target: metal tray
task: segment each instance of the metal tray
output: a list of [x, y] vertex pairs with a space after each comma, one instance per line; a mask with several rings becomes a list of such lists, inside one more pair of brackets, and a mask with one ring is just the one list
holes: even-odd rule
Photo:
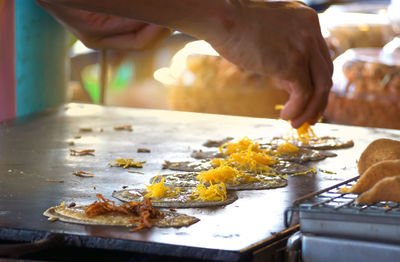
[[400, 241], [400, 204], [388, 201], [384, 201], [369, 205], [354, 203], [358, 195], [349, 193], [345, 194], [338, 192], [343, 186], [350, 187], [357, 182], [358, 176], [318, 192], [307, 195], [295, 201], [292, 207], [285, 211], [285, 223], [289, 225], [294, 213], [298, 213], [300, 221], [300, 230], [305, 234], [310, 233], [318, 235], [333, 236], [365, 240], [377, 240], [387, 242], [396, 242]]

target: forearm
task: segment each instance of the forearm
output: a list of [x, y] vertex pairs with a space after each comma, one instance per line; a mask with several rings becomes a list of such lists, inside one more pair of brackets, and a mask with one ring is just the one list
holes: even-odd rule
[[[126, 17], [174, 29], [205, 40], [211, 40], [214, 34], [226, 34], [234, 20], [233, 15], [234, 8], [224, 0], [163, 0], [165, 1], [157, 0], [44, 0], [47, 2], [91, 11], [95, 11], [112, 15]], [[214, 30], [207, 30], [210, 28]]]

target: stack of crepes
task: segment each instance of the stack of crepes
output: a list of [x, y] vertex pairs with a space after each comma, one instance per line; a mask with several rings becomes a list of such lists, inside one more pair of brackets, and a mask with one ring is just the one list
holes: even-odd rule
[[358, 169], [360, 177], [356, 184], [349, 188], [342, 188], [340, 193], [349, 193], [360, 194], [356, 201], [357, 203], [368, 204], [383, 201], [391, 201], [400, 203], [400, 141], [382, 138], [371, 142], [362, 153], [358, 162]]

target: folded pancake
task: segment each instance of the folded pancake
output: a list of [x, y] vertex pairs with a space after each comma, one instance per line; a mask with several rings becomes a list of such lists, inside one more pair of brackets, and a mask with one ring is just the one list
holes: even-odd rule
[[358, 171], [361, 177], [367, 169], [374, 164], [383, 160], [393, 160], [400, 159], [400, 141], [395, 140], [391, 139], [382, 138], [372, 141], [362, 153], [358, 162]]
[[362, 194], [356, 199], [356, 203], [363, 204], [369, 204], [376, 203], [382, 201], [391, 201], [395, 202], [400, 203], [400, 170], [397, 176], [387, 177], [381, 180], [370, 189]]
[[153, 208], [149, 199], [147, 199], [143, 202], [130, 202], [119, 205], [117, 205], [112, 201], [105, 199], [102, 195], [98, 194], [97, 197], [99, 199], [90, 205], [68, 207], [64, 204], [47, 209], [44, 213], [44, 215], [49, 217], [49, 220], [53, 221], [57, 219], [66, 222], [81, 224], [122, 226], [133, 227], [132, 230], [135, 231], [145, 228], [151, 228], [152, 226], [161, 227], [177, 227], [188, 226], [199, 221], [197, 218], [174, 212], [160, 211]]
[[374, 186], [378, 182], [383, 179], [387, 177], [391, 177], [400, 174], [400, 159], [396, 160], [385, 160], [374, 164], [368, 168], [358, 180], [356, 184], [349, 189], [344, 189], [339, 192], [344, 193], [352, 193], [359, 194], [364, 192], [368, 190]]

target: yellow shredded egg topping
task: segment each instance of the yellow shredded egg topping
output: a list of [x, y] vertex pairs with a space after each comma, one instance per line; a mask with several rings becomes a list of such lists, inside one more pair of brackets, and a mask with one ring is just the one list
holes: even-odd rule
[[278, 161], [265, 150], [260, 148], [260, 145], [256, 142], [254, 142], [247, 137], [245, 137], [236, 143], [230, 142], [226, 143], [219, 148], [225, 155], [229, 155], [229, 159], [212, 159], [210, 163], [214, 166], [221, 166], [225, 165], [234, 167], [243, 170], [254, 172], [262, 172], [267, 171], [268, 173], [271, 169], [269, 166], [277, 163]]
[[296, 146], [288, 142], [282, 144], [280, 144], [277, 149], [277, 153], [280, 154], [297, 154], [299, 152], [299, 148]]
[[346, 187], [342, 187], [342, 188], [338, 190], [338, 193], [344, 194], [349, 193], [351, 192], [351, 188], [349, 188], [345, 186]]
[[242, 179], [246, 182], [250, 183], [253, 182], [257, 181], [257, 180], [262, 182], [264, 182], [259, 179], [249, 174], [242, 174], [244, 175], [240, 178]]
[[146, 185], [146, 186], [148, 193], [143, 197], [152, 197], [157, 198], [166, 197], [170, 197], [176, 195], [179, 191], [179, 189], [172, 190], [172, 189], [164, 185], [164, 182], [165, 178], [162, 178], [160, 182], [156, 183], [154, 183], [156, 178], [154, 178], [153, 183], [150, 185]]
[[227, 199], [227, 196], [226, 187], [224, 183], [220, 183], [218, 184], [212, 184], [208, 187], [207, 187], [203, 184], [199, 184], [193, 191], [191, 196], [196, 197], [196, 200], [209, 201], [223, 201]]
[[219, 158], [215, 158], [210, 160], [210, 164], [214, 167], [218, 167], [223, 165], [227, 165], [227, 160], [225, 159]]
[[241, 176], [242, 176], [242, 172], [232, 167], [225, 165], [223, 165], [216, 168], [205, 171], [199, 172], [201, 173], [197, 176], [197, 180], [201, 182], [207, 182], [211, 184], [214, 183], [238, 183], [237, 179]]
[[314, 167], [303, 172], [298, 172], [291, 175], [292, 176], [296, 176], [310, 174], [315, 174], [317, 173], [316, 166], [315, 164]]
[[303, 125], [296, 129], [297, 131], [298, 138], [304, 143], [307, 143], [310, 139], [314, 138], [318, 138], [316, 135], [308, 122], [305, 122]]
[[116, 160], [113, 162], [109, 164], [112, 166], [119, 166], [125, 168], [132, 167], [141, 168], [143, 167], [143, 163], [146, 163], [144, 162], [140, 162], [132, 160], [134, 159], [129, 158], [125, 159], [124, 158], [120, 158]]
[[250, 150], [246, 152], [240, 152], [229, 155], [228, 162], [229, 164], [235, 167], [243, 170], [247, 170], [252, 172], [256, 172], [270, 171], [271, 169], [269, 165], [277, 164], [275, 163], [279, 162], [273, 157], [269, 155], [264, 152], [257, 153]]
[[224, 144], [219, 148], [220, 152], [226, 154], [224, 155], [229, 155], [233, 153], [250, 150], [256, 152], [261, 152], [262, 150], [257, 142], [255, 142], [251, 141], [248, 137], [244, 137], [244, 138], [237, 142], [238, 143], [229, 142]]

